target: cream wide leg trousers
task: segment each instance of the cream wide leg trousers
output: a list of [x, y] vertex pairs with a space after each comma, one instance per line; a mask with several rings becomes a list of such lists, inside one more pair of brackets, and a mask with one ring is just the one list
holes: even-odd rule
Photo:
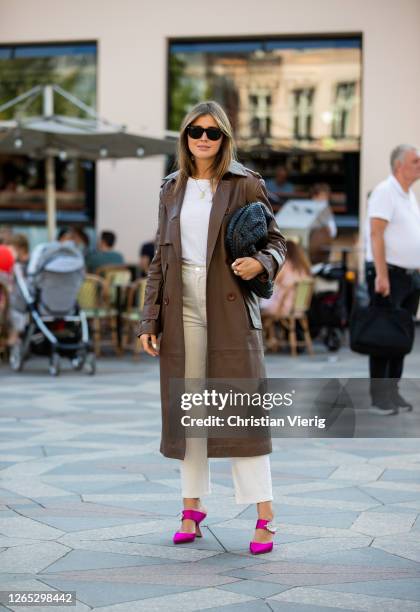
[[[207, 340], [206, 298], [206, 267], [191, 264], [183, 263], [182, 268], [183, 292], [183, 319], [185, 346], [185, 379], [204, 379], [206, 374]], [[230, 457], [236, 504], [242, 504], [254, 503], [273, 500], [269, 454], [251, 457]], [[181, 476], [182, 498], [199, 498], [211, 492], [209, 460], [207, 456], [207, 438], [186, 437], [186, 451], [184, 460], [180, 460], [181, 466]]]

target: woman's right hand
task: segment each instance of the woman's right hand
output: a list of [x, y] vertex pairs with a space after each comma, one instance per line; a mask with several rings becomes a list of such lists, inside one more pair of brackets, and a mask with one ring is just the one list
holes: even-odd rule
[[160, 354], [157, 349], [157, 340], [156, 335], [152, 334], [146, 334], [148, 333], [140, 335], [140, 340], [144, 351], [152, 356], [156, 356]]
[[390, 283], [389, 279], [386, 275], [382, 276], [378, 274], [375, 278], [375, 292], [380, 294], [385, 297], [389, 295], [390, 293]]

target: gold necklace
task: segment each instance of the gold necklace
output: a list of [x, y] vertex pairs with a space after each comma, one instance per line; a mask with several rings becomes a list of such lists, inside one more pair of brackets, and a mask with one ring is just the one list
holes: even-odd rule
[[[199, 185], [198, 180], [193, 177], [195, 181], [200, 192], [200, 199], [204, 199], [205, 195], [207, 190], [205, 188], [204, 192]], [[210, 185], [211, 183], [211, 178], [210, 180]]]

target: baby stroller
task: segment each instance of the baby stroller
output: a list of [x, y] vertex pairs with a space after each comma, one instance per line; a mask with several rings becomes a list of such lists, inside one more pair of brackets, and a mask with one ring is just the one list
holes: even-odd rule
[[84, 366], [86, 373], [93, 375], [96, 370], [95, 356], [92, 350], [87, 320], [84, 312], [80, 310], [77, 301], [77, 296], [85, 275], [85, 266], [83, 256], [71, 240], [66, 242], [51, 242], [43, 247], [35, 262], [30, 262], [26, 279], [20, 267], [16, 266], [15, 272], [16, 288], [20, 294], [21, 310], [26, 308], [27, 323], [21, 335], [21, 341], [14, 344], [10, 353], [9, 362], [13, 371], [21, 371], [25, 362], [32, 353], [50, 356], [49, 373], [56, 377], [60, 371], [60, 357], [65, 356], [69, 358], [75, 370], [81, 370]]
[[323, 341], [329, 351], [337, 351], [341, 347], [344, 337], [344, 332], [348, 325], [349, 316], [354, 288], [347, 278], [347, 268], [346, 261], [342, 262], [321, 263], [315, 264], [311, 269], [314, 276], [321, 278], [327, 281], [335, 281], [338, 286], [336, 290], [329, 290], [317, 292], [314, 294], [309, 313], [309, 323], [311, 335], [314, 339], [322, 332]]

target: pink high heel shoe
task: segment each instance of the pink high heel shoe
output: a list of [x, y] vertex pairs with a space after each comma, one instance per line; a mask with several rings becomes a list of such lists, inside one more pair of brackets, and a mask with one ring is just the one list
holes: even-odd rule
[[[261, 554], [271, 552], [273, 548], [273, 542], [260, 542], [250, 541], [250, 552], [255, 555], [256, 554]], [[270, 520], [264, 519], [258, 519], [256, 523], [256, 529], [264, 529], [274, 534], [276, 532], [276, 528]]]
[[194, 533], [178, 531], [174, 534], [173, 539], [174, 544], [186, 543], [193, 542], [196, 536], [198, 537], [202, 537], [201, 531], [199, 527], [200, 522], [208, 515], [206, 513], [193, 509], [184, 509], [182, 512], [182, 520], [187, 519], [192, 519], [196, 524], [196, 532]]

